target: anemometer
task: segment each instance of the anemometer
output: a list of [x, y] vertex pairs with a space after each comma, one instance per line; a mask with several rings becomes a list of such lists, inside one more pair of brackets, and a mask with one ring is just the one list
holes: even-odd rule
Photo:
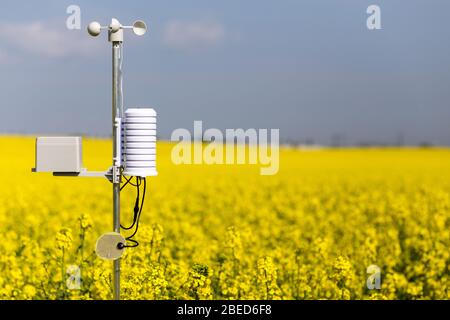
[[[97, 255], [104, 259], [113, 260], [113, 283], [114, 299], [120, 299], [120, 258], [127, 247], [136, 247], [139, 243], [133, 238], [138, 230], [140, 217], [143, 207], [147, 183], [146, 177], [157, 175], [156, 166], [156, 111], [151, 108], [129, 108], [124, 112], [123, 103], [122, 80], [122, 68], [124, 29], [131, 29], [135, 35], [142, 36], [147, 32], [147, 25], [142, 21], [138, 20], [131, 26], [123, 26], [117, 19], [113, 18], [108, 26], [103, 26], [97, 22], [91, 22], [86, 29], [91, 36], [96, 37], [104, 30], [108, 30], [108, 41], [112, 43], [112, 134], [113, 150], [112, 165], [108, 170], [97, 172], [89, 171], [82, 167], [82, 137], [37, 137], [36, 142], [36, 164], [33, 172], [52, 172], [54, 176], [105, 177], [113, 184], [113, 232], [104, 233], [97, 241], [96, 248]], [[136, 187], [137, 194], [134, 209], [133, 223], [129, 226], [123, 226], [120, 222], [120, 191], [129, 184]], [[121, 229], [126, 230], [131, 230], [131, 235], [125, 237], [120, 233]]]

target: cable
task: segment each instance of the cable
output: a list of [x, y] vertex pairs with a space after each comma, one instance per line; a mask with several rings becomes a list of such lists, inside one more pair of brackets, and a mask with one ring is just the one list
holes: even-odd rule
[[120, 191], [127, 185], [129, 184], [133, 186], [137, 186], [137, 185], [132, 183], [131, 181], [133, 177], [132, 175], [130, 178], [125, 178], [127, 177], [123, 176], [124, 167], [122, 166], [121, 165], [120, 170], [121, 176], [126, 180], [126, 184], [125, 182], [120, 188]]
[[[129, 230], [135, 228], [134, 232], [130, 236], [126, 237], [126, 241], [134, 243], [131, 245], [124, 244], [120, 242], [117, 247], [121, 249], [128, 247], [137, 247], [139, 244], [139, 242], [133, 238], [137, 233], [138, 231], [140, 218], [144, 204], [146, 189], [146, 178], [136, 177], [136, 184], [133, 186], [136, 186], [137, 194], [134, 209], [133, 221], [131, 226], [127, 227], [121, 226], [122, 229]], [[124, 178], [128, 181], [121, 187], [121, 191], [128, 183], [132, 184], [131, 180], [133, 177], [128, 178], [130, 179]], [[140, 196], [140, 187], [142, 183], [143, 179], [143, 186], [142, 199]], [[138, 204], [140, 199], [140, 205]]]
[[131, 239], [126, 239], [126, 240], [131, 242], [134, 244], [132, 245], [123, 244], [121, 241], [117, 246], [117, 248], [120, 249], [120, 250], [128, 247], [129, 248], [133, 248], [138, 246], [139, 244], [140, 243], [135, 240]]
[[[133, 218], [133, 221], [130, 227], [124, 227], [122, 224], [121, 227], [122, 229], [129, 230], [133, 228], [136, 222], [137, 216], [137, 215], [139, 212], [139, 208], [140, 190], [139, 188], [141, 184], [141, 179], [140, 177], [136, 177], [136, 184], [133, 186], [136, 186], [137, 193], [135, 202]], [[130, 181], [131, 181], [132, 177], [126, 181], [133, 185]], [[127, 185], [125, 184], [124, 184], [121, 189]]]
[[138, 230], [139, 226], [139, 222], [142, 211], [143, 206], [144, 204], [146, 189], [146, 178], [144, 177], [139, 179], [143, 179], [144, 183], [143, 194], [141, 201], [141, 203], [137, 217], [136, 222], [136, 227], [134, 232], [128, 237], [125, 239], [129, 240], [135, 236]]
[[128, 178], [124, 177], [124, 178], [127, 182], [121, 186], [120, 190], [121, 190], [129, 183], [131, 185], [136, 187], [137, 185], [132, 183], [131, 180], [133, 177]]

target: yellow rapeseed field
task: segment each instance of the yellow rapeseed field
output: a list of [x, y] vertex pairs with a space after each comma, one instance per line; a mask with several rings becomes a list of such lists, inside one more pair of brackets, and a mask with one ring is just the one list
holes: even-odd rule
[[[139, 247], [127, 250], [122, 261], [122, 298], [128, 299], [446, 299], [450, 297], [450, 149], [337, 149], [310, 150], [280, 149], [280, 172], [274, 176], [259, 176], [259, 166], [237, 165], [173, 165], [170, 160], [171, 143], [160, 143], [158, 147], [158, 177], [148, 179], [146, 200], [138, 235]], [[96, 238], [112, 228], [112, 186], [106, 179], [67, 178], [31, 173], [34, 162], [34, 137], [0, 137], [1, 165], [0, 208], [0, 299], [108, 299], [112, 298], [111, 281], [111, 263], [97, 258], [94, 251]], [[111, 165], [111, 145], [108, 140], [84, 139], [84, 165], [91, 170], [103, 170]], [[125, 188], [122, 194], [122, 220], [127, 225], [131, 222], [135, 193], [133, 188]], [[377, 265], [381, 272], [381, 289], [368, 290], [366, 283], [368, 276], [367, 267]], [[81, 283], [79, 289], [73, 288], [69, 276], [72, 270], [80, 270]]]

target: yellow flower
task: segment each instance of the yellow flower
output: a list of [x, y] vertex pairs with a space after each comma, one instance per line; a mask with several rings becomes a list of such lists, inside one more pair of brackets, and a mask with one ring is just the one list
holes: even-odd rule
[[80, 228], [86, 230], [92, 227], [92, 222], [91, 218], [88, 214], [84, 213], [80, 216], [79, 220], [80, 224]]
[[70, 248], [72, 244], [72, 233], [70, 228], [61, 228], [56, 236], [56, 240], [57, 248], [62, 249], [60, 250], [65, 250]]
[[[431, 148], [425, 149], [324, 149], [311, 151], [293, 147], [280, 149], [280, 172], [274, 176], [260, 176], [257, 165], [173, 165], [171, 158], [172, 143], [162, 142], [158, 144], [158, 177], [147, 177], [147, 189], [138, 232], [135, 237], [140, 246], [126, 249], [121, 259], [121, 295], [126, 299], [450, 299], [449, 261], [450, 257], [450, 153], [448, 149]], [[9, 157], [0, 157], [0, 166], [10, 168], [2, 174], [0, 190], [0, 232], [6, 240], [0, 247], [0, 299], [112, 299], [112, 263], [96, 257], [95, 244], [98, 237], [112, 229], [111, 187], [102, 179], [65, 179], [46, 174], [31, 173], [29, 168], [34, 156], [34, 138], [0, 136], [0, 150], [8, 150]], [[110, 165], [110, 140], [88, 138], [83, 141], [85, 164], [90, 170], [103, 170]], [[121, 223], [128, 226], [132, 222], [136, 188], [128, 186], [121, 191]], [[367, 288], [367, 265], [380, 266], [381, 290]], [[79, 282], [80, 290], [71, 290], [66, 284]], [[124, 237], [132, 232], [123, 230]], [[68, 269], [71, 264], [79, 268]]]

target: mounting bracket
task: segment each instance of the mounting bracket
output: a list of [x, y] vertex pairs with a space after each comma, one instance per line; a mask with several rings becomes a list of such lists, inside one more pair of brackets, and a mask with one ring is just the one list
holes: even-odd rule
[[106, 171], [89, 171], [85, 168], [82, 168], [80, 172], [53, 172], [53, 176], [57, 176], [76, 177], [106, 177], [111, 183], [113, 180], [112, 166]]

